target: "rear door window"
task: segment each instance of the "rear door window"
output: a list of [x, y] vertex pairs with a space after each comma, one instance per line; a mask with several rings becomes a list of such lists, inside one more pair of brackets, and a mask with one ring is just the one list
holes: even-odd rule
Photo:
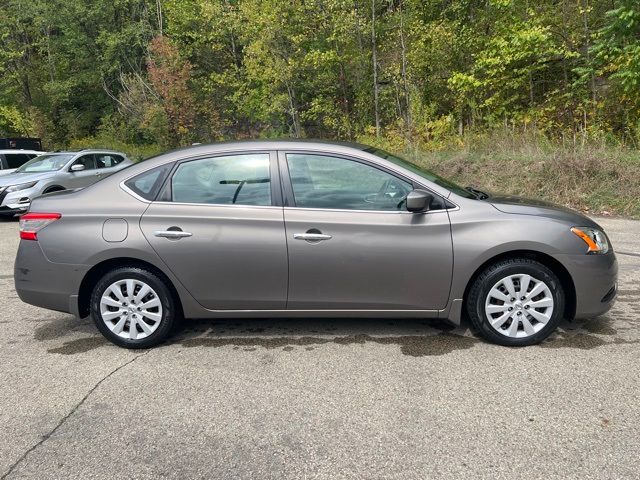
[[110, 168], [114, 167], [124, 159], [121, 156], [112, 154], [96, 154], [96, 160], [97, 168], [99, 169], [106, 168]]
[[180, 164], [173, 175], [171, 183], [172, 191], [172, 201], [183, 203], [271, 206], [270, 162], [269, 153], [256, 153], [254, 154], [237, 154], [193, 160]]

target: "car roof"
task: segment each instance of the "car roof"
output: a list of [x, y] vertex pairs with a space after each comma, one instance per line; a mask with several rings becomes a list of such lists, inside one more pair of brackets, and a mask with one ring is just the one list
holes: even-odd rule
[[316, 151], [339, 152], [346, 153], [350, 150], [355, 150], [363, 152], [369, 152], [373, 147], [353, 142], [339, 141], [333, 141], [318, 139], [263, 139], [235, 140], [211, 143], [195, 143], [189, 146], [183, 147], [168, 151], [148, 159], [148, 160], [159, 159], [167, 160], [168, 158], [175, 159], [185, 156], [247, 149], [248, 150], [286, 150], [284, 149], [296, 150], [307, 149]]
[[122, 152], [117, 151], [108, 149], [84, 149], [80, 150], [69, 150], [50, 152], [46, 152], [53, 155], [60, 154], [69, 154], [76, 155], [84, 153], [111, 153], [126, 156], [126, 154]]
[[173, 150], [173, 152], [183, 151], [193, 149], [200, 147], [207, 147], [211, 148], [240, 147], [250, 146], [254, 148], [298, 148], [302, 146], [309, 147], [319, 147], [336, 146], [347, 147], [363, 151], [371, 148], [371, 146], [354, 142], [316, 139], [279, 138], [281, 139], [256, 139], [236, 140], [208, 143], [194, 143], [193, 145], [180, 148]]

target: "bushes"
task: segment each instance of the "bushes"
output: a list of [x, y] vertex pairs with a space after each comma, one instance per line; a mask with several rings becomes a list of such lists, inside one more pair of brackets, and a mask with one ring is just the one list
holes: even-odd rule
[[97, 148], [110, 149], [126, 153], [129, 158], [134, 161], [141, 161], [156, 155], [166, 150], [156, 144], [129, 144], [116, 139], [102, 136], [95, 137], [88, 137], [71, 141], [69, 148], [73, 150], [87, 148]]

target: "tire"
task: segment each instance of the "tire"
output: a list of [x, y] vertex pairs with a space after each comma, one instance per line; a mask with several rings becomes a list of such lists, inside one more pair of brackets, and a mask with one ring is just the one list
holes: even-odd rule
[[64, 191], [65, 189], [64, 187], [60, 187], [54, 186], [47, 188], [44, 192], [43, 190], [43, 195], [55, 192]]
[[[177, 320], [178, 308], [166, 281], [158, 275], [143, 268], [131, 267], [120, 267], [107, 272], [97, 283], [92, 291], [90, 303], [91, 316], [100, 332], [112, 343], [125, 348], [136, 349], [153, 347], [165, 341], [170, 335]], [[133, 296], [129, 291], [133, 286]], [[133, 323], [135, 331], [130, 330]]]
[[[484, 338], [493, 343], [508, 346], [526, 346], [540, 343], [556, 329], [563, 316], [565, 301], [565, 294], [558, 278], [549, 268], [537, 261], [526, 258], [514, 258], [500, 261], [486, 268], [474, 281], [467, 296], [466, 307], [471, 323]], [[522, 288], [528, 289], [523, 293]]]

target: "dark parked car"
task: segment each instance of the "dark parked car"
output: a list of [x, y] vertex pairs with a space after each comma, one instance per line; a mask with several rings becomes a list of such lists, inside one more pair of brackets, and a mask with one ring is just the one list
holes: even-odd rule
[[130, 167], [80, 191], [56, 193], [35, 199], [21, 222], [21, 240], [15, 264], [15, 285], [20, 298], [28, 303], [85, 317], [91, 314], [99, 330], [114, 343], [131, 349], [152, 346], [165, 339], [179, 318], [348, 316], [444, 318], [458, 324], [464, 311], [481, 334], [495, 343], [517, 346], [536, 344], [553, 332], [562, 317], [593, 317], [609, 310], [615, 299], [617, 262], [606, 235], [596, 223], [581, 214], [542, 202], [490, 195], [462, 187], [387, 153], [367, 146], [294, 141], [256, 141], [199, 146], [171, 152]]

